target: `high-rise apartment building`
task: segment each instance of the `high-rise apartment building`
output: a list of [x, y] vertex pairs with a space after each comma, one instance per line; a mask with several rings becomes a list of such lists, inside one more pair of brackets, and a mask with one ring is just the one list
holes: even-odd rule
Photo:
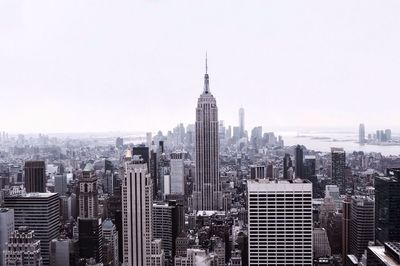
[[41, 253], [41, 245], [40, 240], [34, 237], [34, 231], [30, 230], [25, 226], [20, 226], [18, 229], [12, 232], [9, 238], [5, 249], [3, 253], [4, 258], [3, 263], [4, 266], [15, 266], [19, 265], [40, 266], [45, 265], [42, 258]]
[[132, 265], [141, 266], [150, 265], [151, 261], [152, 224], [152, 186], [151, 177], [148, 172], [147, 164], [141, 160], [126, 158], [125, 167], [125, 172], [122, 185], [123, 239], [123, 247], [124, 265]]
[[175, 153], [171, 153], [170, 168], [171, 168], [170, 173], [170, 193], [173, 194], [179, 194], [184, 195], [185, 193], [185, 185], [184, 164], [184, 159], [185, 153], [181, 152], [173, 152]]
[[14, 210], [15, 222], [15, 227], [25, 226], [30, 230], [34, 231], [35, 239], [40, 240], [40, 244], [41, 254], [43, 258], [43, 265], [49, 265], [50, 251], [49, 249], [51, 240], [57, 238], [59, 234], [60, 218], [60, 213], [59, 198], [57, 193], [29, 193], [25, 194], [6, 197], [4, 200], [4, 206]]
[[43, 161], [26, 161], [25, 164], [24, 168], [25, 178], [25, 185], [26, 191], [27, 193], [34, 192], [46, 192], [46, 169], [45, 162]]
[[209, 78], [206, 65], [206, 73], [204, 79], [204, 90], [198, 100], [196, 111], [196, 146], [195, 150], [196, 168], [195, 181], [193, 195], [193, 208], [196, 210], [219, 210], [222, 206], [222, 197], [220, 180], [219, 175], [219, 148], [218, 119], [218, 110], [216, 100], [209, 90]]
[[249, 240], [248, 244], [249, 258], [248, 265], [312, 265], [313, 259], [313, 243], [312, 236], [313, 232], [312, 211], [312, 184], [307, 180], [296, 179], [293, 181], [282, 180], [270, 181], [265, 179], [260, 181], [249, 180], [247, 185], [248, 193], [248, 224]]
[[346, 162], [346, 155], [344, 149], [340, 148], [331, 148], [331, 173], [333, 182], [338, 185], [340, 193], [344, 195], [346, 188], [345, 172]]

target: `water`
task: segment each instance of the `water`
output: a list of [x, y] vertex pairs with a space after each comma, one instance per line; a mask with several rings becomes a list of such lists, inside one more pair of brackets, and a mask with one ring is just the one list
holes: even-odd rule
[[279, 132], [277, 134], [282, 136], [286, 146], [290, 146], [299, 144], [304, 145], [307, 149], [324, 152], [330, 152], [331, 147], [336, 147], [343, 148], [347, 153], [351, 153], [354, 151], [362, 151], [367, 153], [374, 152], [380, 153], [385, 156], [394, 155], [400, 155], [400, 145], [395, 146], [373, 145], [361, 145], [356, 142], [358, 137], [355, 133], [349, 132]]

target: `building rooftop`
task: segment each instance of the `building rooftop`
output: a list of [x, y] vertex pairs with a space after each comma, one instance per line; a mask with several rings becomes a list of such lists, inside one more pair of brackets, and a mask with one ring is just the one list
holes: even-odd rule
[[383, 246], [369, 246], [368, 249], [378, 258], [384, 263], [389, 266], [400, 266], [400, 262], [396, 262], [396, 260], [388, 255], [385, 251], [385, 247]]
[[295, 186], [297, 191], [299, 189], [304, 190], [310, 190], [312, 189], [312, 185], [310, 181], [304, 179], [286, 180], [280, 180], [258, 179], [260, 180], [254, 179], [256, 180], [248, 180], [247, 183], [248, 190], [253, 191], [267, 191], [281, 189], [286, 191], [289, 190], [292, 190]]

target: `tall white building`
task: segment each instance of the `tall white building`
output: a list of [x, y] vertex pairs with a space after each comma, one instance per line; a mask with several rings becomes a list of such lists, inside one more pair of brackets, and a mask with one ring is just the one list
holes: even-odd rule
[[206, 73], [204, 79], [204, 90], [198, 100], [196, 111], [196, 143], [195, 147], [196, 161], [196, 168], [195, 181], [193, 195], [193, 208], [196, 210], [219, 210], [222, 206], [222, 197], [220, 180], [219, 175], [219, 132], [218, 110], [216, 100], [209, 90], [209, 76], [207, 72], [207, 60], [206, 62]]
[[249, 265], [312, 265], [313, 253], [313, 245], [312, 236], [313, 232], [312, 211], [312, 184], [306, 180], [296, 179], [292, 181], [284, 180], [270, 181], [267, 179], [257, 181], [253, 180], [248, 180], [248, 221], [249, 243]]
[[181, 152], [173, 152], [175, 153], [171, 153], [170, 168], [171, 166], [170, 176], [171, 190], [171, 194], [180, 194], [184, 195], [185, 193], [185, 188], [184, 167], [184, 157], [185, 153]]
[[124, 265], [130, 265], [143, 266], [151, 264], [152, 221], [152, 185], [150, 173], [148, 173], [147, 164], [140, 160], [133, 159], [128, 157], [125, 163], [125, 172], [122, 186], [123, 236], [123, 259]]
[[2, 252], [6, 246], [6, 244], [11, 234], [14, 230], [14, 211], [13, 209], [1, 208], [0, 211], [0, 248], [1, 246], [0, 255], [0, 265], [3, 265], [3, 252]]

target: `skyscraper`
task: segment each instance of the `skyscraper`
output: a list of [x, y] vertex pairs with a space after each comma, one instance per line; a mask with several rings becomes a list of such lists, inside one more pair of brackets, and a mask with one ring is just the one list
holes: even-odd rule
[[25, 175], [25, 185], [26, 191], [27, 193], [34, 192], [46, 192], [46, 171], [45, 162], [43, 161], [27, 161], [26, 160], [24, 169]]
[[98, 196], [97, 183], [97, 178], [94, 172], [93, 166], [89, 162], [83, 170], [82, 175], [78, 182], [79, 186], [79, 194], [78, 198], [79, 202], [79, 218], [98, 218], [98, 199], [97, 194]]
[[332, 170], [331, 168], [332, 178], [333, 182], [338, 185], [340, 193], [344, 195], [346, 188], [345, 176], [346, 156], [345, 152], [343, 148], [331, 148], [331, 164]]
[[173, 194], [180, 194], [184, 195], [185, 193], [185, 186], [184, 165], [184, 157], [185, 153], [181, 152], [173, 152], [175, 153], [171, 153], [170, 168], [171, 167], [170, 175], [171, 191], [169, 191]]
[[303, 178], [303, 167], [304, 169], [303, 161], [304, 157], [303, 152], [303, 148], [299, 145], [297, 145], [295, 151], [295, 161], [296, 165], [295, 170], [296, 178]]
[[151, 177], [147, 169], [147, 164], [141, 160], [134, 159], [128, 157], [125, 163], [125, 174], [123, 179], [122, 190], [123, 234], [123, 260], [125, 265], [134, 265], [141, 266], [150, 265], [151, 261], [152, 224], [152, 188]]
[[239, 137], [241, 138], [245, 137], [245, 112], [243, 107], [242, 106], [239, 110]]
[[183, 231], [184, 219], [184, 210], [182, 205], [178, 205], [175, 201], [170, 201], [167, 203], [154, 203], [152, 212], [153, 216], [153, 239], [162, 239], [162, 247], [164, 251], [165, 255], [165, 259], [168, 265], [173, 265], [173, 260], [175, 253], [175, 242], [177, 237], [179, 233]]
[[206, 73], [204, 79], [204, 90], [198, 100], [196, 111], [196, 164], [196, 172], [194, 189], [193, 194], [193, 206], [195, 210], [219, 210], [222, 206], [222, 201], [221, 186], [219, 176], [219, 157], [218, 110], [216, 100], [211, 93], [209, 87], [209, 76], [207, 72], [207, 59], [206, 62]]
[[103, 260], [105, 265], [112, 265], [117, 266], [119, 265], [118, 246], [118, 233], [116, 227], [111, 220], [112, 219], [107, 219], [103, 222], [102, 226], [103, 236]]
[[258, 181], [248, 180], [247, 191], [248, 189], [248, 198], [247, 203], [248, 209], [249, 261], [248, 265], [312, 265], [313, 253], [313, 249], [312, 236], [313, 232], [312, 215], [312, 184], [307, 180], [297, 179], [293, 181], [281, 180], [271, 181], [264, 179]]
[[349, 240], [349, 253], [356, 256], [359, 261], [367, 248], [370, 241], [374, 241], [374, 229], [375, 231], [374, 222], [374, 200], [366, 196], [353, 196], [351, 206]]
[[364, 124], [360, 124], [359, 127], [359, 142], [360, 144], [364, 144], [365, 142], [365, 126]]
[[400, 228], [399, 224], [400, 218], [400, 177], [395, 175], [390, 174], [389, 170], [386, 177], [375, 177], [375, 226], [376, 230], [375, 232], [376, 242], [382, 245], [386, 242], [396, 241], [400, 241]]
[[289, 176], [289, 168], [293, 167], [292, 161], [290, 156], [291, 155], [286, 153], [284, 156], [283, 161], [283, 179], [287, 180], [290, 179], [292, 178], [290, 177]]
[[28, 193], [24, 195], [18, 195], [7, 197], [5, 198], [4, 203], [5, 207], [14, 209], [15, 221], [15, 227], [25, 226], [34, 231], [35, 239], [40, 240], [40, 244], [41, 254], [43, 258], [43, 265], [49, 265], [50, 253], [49, 249], [51, 240], [57, 238], [59, 234], [60, 219], [59, 218], [60, 213], [59, 198], [57, 193]]

